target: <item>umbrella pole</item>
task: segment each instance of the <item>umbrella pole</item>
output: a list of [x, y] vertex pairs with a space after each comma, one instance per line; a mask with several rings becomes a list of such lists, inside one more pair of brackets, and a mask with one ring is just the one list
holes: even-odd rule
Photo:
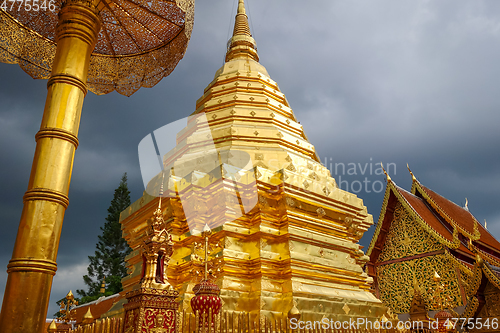
[[86, 92], [86, 82], [91, 53], [94, 49], [100, 25], [97, 7], [90, 1], [80, 0], [68, 0], [61, 10], [56, 31], [57, 51], [53, 62], [51, 76], [48, 81], [48, 91], [40, 131], [35, 135], [36, 147], [27, 191], [23, 197], [24, 205], [12, 257], [8, 265], [8, 277], [0, 317], [0, 332], [15, 333], [19, 332], [40, 333], [45, 331], [45, 321], [49, 302], [52, 280], [57, 268], [56, 260], [64, 214], [69, 202], [68, 193], [75, 151], [78, 145], [77, 137], [83, 102]]

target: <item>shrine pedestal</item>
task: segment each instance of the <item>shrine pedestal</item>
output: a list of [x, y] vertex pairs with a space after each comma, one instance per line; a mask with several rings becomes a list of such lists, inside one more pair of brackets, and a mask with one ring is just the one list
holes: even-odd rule
[[177, 312], [179, 305], [177, 299], [179, 292], [175, 290], [156, 289], [146, 288], [141, 288], [127, 293], [126, 296], [128, 303], [124, 304], [125, 314], [125, 318], [124, 333], [174, 333], [177, 325]]

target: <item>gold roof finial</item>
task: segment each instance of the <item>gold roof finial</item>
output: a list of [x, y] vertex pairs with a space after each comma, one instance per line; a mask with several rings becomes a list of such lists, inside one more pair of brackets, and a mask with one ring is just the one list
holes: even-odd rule
[[246, 35], [252, 37], [249, 26], [248, 20], [248, 16], [246, 15], [246, 11], [245, 7], [244, 0], [239, 0], [238, 8], [237, 13], [235, 20], [235, 26], [233, 32], [233, 37], [237, 35]]
[[392, 181], [391, 177], [389, 176], [387, 172], [383, 166], [383, 164], [381, 161], [380, 165], [381, 163], [381, 167], [383, 171], [387, 178], [387, 181], [389, 181], [387, 182]]
[[244, 0], [237, 0], [239, 1], [232, 38], [228, 42], [228, 48], [226, 56], [226, 62], [234, 59], [241, 58], [251, 59], [259, 62], [259, 56], [258, 58], [256, 43], [251, 34], [245, 7]]
[[61, 315], [60, 319], [66, 323], [67, 323], [75, 319], [74, 316], [75, 315], [74, 310], [73, 312], [74, 307], [78, 305], [78, 301], [74, 299], [74, 296], [71, 290], [70, 290], [67, 295], [66, 294], [65, 301], [61, 299], [60, 307], [59, 311]]
[[90, 307], [89, 307], [86, 313], [83, 317], [85, 319], [94, 319], [92, 314], [91, 311]]
[[47, 330], [48, 333], [53, 333], [57, 332], [58, 329], [55, 320], [52, 320], [52, 321], [49, 326]]
[[412, 177], [412, 181], [415, 182], [418, 180], [416, 178], [409, 167], [409, 165], [407, 162], [407, 168], [409, 172]]
[[91, 324], [94, 320], [94, 318], [91, 311], [90, 306], [89, 306], [87, 311], [83, 317], [82, 322], [84, 324]]

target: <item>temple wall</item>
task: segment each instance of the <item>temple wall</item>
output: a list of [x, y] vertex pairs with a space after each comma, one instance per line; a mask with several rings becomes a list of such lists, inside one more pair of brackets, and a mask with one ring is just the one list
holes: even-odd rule
[[[445, 294], [451, 296], [451, 304], [455, 307], [462, 306], [464, 297], [459, 281], [460, 273], [455, 264], [445, 252], [443, 246], [417, 224], [412, 215], [407, 212], [401, 204], [397, 203], [394, 214], [384, 247], [377, 263], [377, 277], [380, 299], [396, 313], [409, 313], [415, 286], [419, 286], [425, 295], [428, 289], [435, 286], [433, 279], [434, 271], [441, 275], [441, 282], [447, 284]], [[434, 310], [432, 306], [430, 310]]]

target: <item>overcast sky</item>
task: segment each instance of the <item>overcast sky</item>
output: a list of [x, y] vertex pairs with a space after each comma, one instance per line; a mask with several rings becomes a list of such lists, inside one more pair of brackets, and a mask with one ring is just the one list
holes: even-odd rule
[[[482, 224], [485, 218], [493, 235], [500, 239], [500, 156], [499, 152], [500, 88], [500, 1], [425, 0], [310, 0], [247, 0], [247, 8], [261, 61], [283, 92], [321, 158], [335, 175], [335, 163], [355, 163], [357, 176], [336, 175], [337, 180], [348, 180], [342, 187], [359, 190], [356, 181], [368, 183], [369, 194], [364, 189], [358, 193], [377, 221], [384, 193], [376, 193], [385, 177], [375, 174], [375, 162], [395, 163], [391, 176], [397, 184], [409, 190], [412, 181], [406, 169], [407, 162], [423, 184], [460, 205], [468, 198], [470, 210]], [[112, 197], [123, 173], [128, 172], [132, 201], [139, 199], [143, 189], [136, 149], [141, 139], [155, 129], [192, 113], [196, 102], [223, 62], [227, 40], [233, 24], [236, 0], [197, 0], [194, 30], [186, 55], [171, 75], [151, 89], [142, 89], [129, 98], [114, 93], [104, 96], [87, 95], [84, 106], [70, 192], [70, 204], [65, 217], [58, 257], [58, 272], [54, 279], [49, 317], [57, 311], [56, 301], [69, 291], [84, 287], [82, 278], [88, 264], [87, 256], [92, 255]], [[0, 302], [3, 298], [7, 274], [5, 270], [12, 253], [35, 146], [34, 136], [40, 125], [46, 93], [46, 81], [33, 80], [16, 65], [0, 64], [0, 182]], [[371, 227], [360, 243], [367, 246], [374, 231]]]

